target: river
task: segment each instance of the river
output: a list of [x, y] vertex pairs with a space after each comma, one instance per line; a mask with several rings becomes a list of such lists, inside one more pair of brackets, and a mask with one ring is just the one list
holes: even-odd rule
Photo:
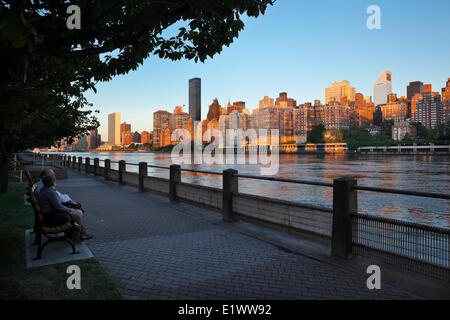
[[[331, 182], [336, 178], [347, 176], [355, 177], [360, 185], [429, 192], [450, 193], [450, 168], [449, 164], [450, 156], [446, 155], [397, 155], [393, 156], [379, 155], [335, 154], [312, 155], [298, 154], [282, 154], [280, 158], [279, 171], [277, 177], [315, 181]], [[450, 227], [450, 201], [445, 200], [390, 194], [359, 191], [358, 196], [359, 212], [442, 227]], [[239, 188], [240, 192], [317, 205], [332, 207], [332, 188], [247, 179], [239, 178]], [[172, 163], [170, 153], [100, 153], [65, 153], [63, 154], [102, 159], [124, 160], [128, 163], [138, 163], [142, 161], [155, 165], [168, 166]], [[260, 175], [260, 165], [207, 165], [181, 165], [186, 168], [219, 172], [228, 168], [233, 168], [242, 173], [254, 175]], [[183, 172], [182, 181], [220, 188], [222, 184], [221, 176], [208, 175]], [[168, 170], [149, 168], [149, 175], [164, 177], [168, 178]], [[127, 166], [127, 171], [138, 172], [137, 166]], [[117, 168], [117, 164], [112, 164], [112, 168]]]

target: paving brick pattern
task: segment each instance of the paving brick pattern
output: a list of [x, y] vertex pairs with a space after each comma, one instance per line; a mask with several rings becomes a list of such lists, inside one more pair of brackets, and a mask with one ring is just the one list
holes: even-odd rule
[[205, 210], [185, 204], [170, 204], [166, 198], [149, 193], [139, 193], [136, 188], [122, 186], [94, 177], [70, 171], [68, 180], [60, 180], [57, 187], [85, 205], [88, 212], [84, 219], [87, 227], [96, 237], [86, 243], [127, 299], [402, 299], [421, 298], [396, 288], [384, 284], [381, 290], [368, 290], [366, 286], [367, 277], [327, 263], [286, 251], [222, 225], [219, 219], [206, 219], [196, 213]]

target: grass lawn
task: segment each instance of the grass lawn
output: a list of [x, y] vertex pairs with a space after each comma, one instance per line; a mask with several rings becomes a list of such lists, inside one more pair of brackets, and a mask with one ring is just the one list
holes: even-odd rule
[[[116, 288], [113, 282], [94, 257], [88, 259], [28, 269], [25, 266], [25, 229], [32, 228], [34, 216], [32, 207], [24, 204], [23, 195], [26, 191], [26, 183], [10, 183], [6, 194], [0, 194], [0, 300], [13, 299], [122, 299], [122, 295]], [[68, 275], [66, 271], [67, 265], [76, 264], [81, 268], [81, 290], [70, 290], [65, 286]]]

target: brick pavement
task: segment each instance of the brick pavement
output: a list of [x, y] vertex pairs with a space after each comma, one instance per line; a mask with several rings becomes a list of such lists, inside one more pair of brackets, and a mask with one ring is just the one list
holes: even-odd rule
[[383, 283], [381, 290], [367, 290], [366, 285], [367, 274], [359, 274], [326, 262], [293, 253], [247, 235], [227, 224], [222, 223], [218, 214], [183, 203], [171, 204], [167, 198], [150, 193], [139, 193], [136, 188], [121, 186], [98, 177], [89, 176], [69, 170], [69, 179], [58, 181], [57, 188], [84, 204], [87, 212], [84, 220], [88, 230], [96, 236], [86, 243], [127, 299], [402, 299], [421, 298], [402, 290]]

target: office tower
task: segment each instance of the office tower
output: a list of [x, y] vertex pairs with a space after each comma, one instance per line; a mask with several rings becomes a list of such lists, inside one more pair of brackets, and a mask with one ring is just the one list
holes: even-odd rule
[[446, 83], [446, 87], [444, 88], [442, 88], [442, 96], [443, 114], [443, 122], [447, 122], [450, 121], [450, 78], [448, 78], [448, 80]]
[[189, 113], [191, 117], [193, 122], [197, 121], [201, 121], [201, 79], [199, 78], [194, 78], [189, 80]]
[[387, 96], [392, 93], [392, 73], [388, 70], [386, 70], [382, 72], [382, 73], [373, 84], [373, 98], [375, 106], [381, 105], [387, 103]]
[[388, 102], [385, 104], [380, 106], [381, 108], [383, 121], [388, 120], [393, 120], [397, 122], [403, 121], [407, 118], [408, 114], [408, 101], [405, 97], [397, 98], [397, 94], [388, 94]]
[[424, 85], [424, 90], [422, 94], [416, 93], [413, 97], [411, 102], [411, 106], [412, 117], [414, 121], [419, 122], [424, 126], [429, 129], [435, 128], [434, 127], [443, 121], [443, 108], [441, 99], [441, 95], [437, 92], [432, 92], [432, 88], [431, 84]]
[[207, 116], [207, 120], [209, 121], [216, 120], [218, 121], [221, 115], [221, 106], [219, 103], [217, 98], [216, 97], [213, 101], [213, 103], [209, 106], [209, 110]]
[[423, 93], [424, 87], [424, 86], [423, 82], [419, 81], [413, 81], [415, 82], [410, 82], [408, 86], [407, 87], [407, 98], [410, 102], [412, 98], [416, 93]]
[[172, 129], [173, 129], [173, 114], [163, 110], [160, 110], [153, 113], [153, 144], [156, 146], [160, 146], [160, 137], [163, 130], [167, 128]]
[[343, 81], [331, 83], [333, 84], [329, 87], [325, 88], [325, 104], [335, 101], [340, 103], [342, 98], [346, 98], [346, 101], [350, 102], [355, 100], [355, 95], [356, 91], [354, 87], [350, 86], [350, 85], [349, 81], [345, 80]]
[[151, 143], [152, 142], [151, 140], [150, 133], [146, 131], [143, 131], [141, 134], [141, 143], [143, 144], [147, 143]]
[[120, 145], [121, 136], [120, 133], [120, 113], [112, 113], [108, 115], [108, 143], [111, 145]]

